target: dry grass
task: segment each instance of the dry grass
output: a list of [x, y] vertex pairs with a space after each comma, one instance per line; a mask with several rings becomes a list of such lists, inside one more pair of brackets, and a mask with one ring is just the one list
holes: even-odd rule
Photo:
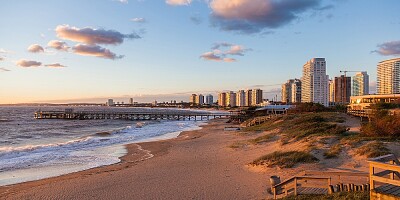
[[236, 141], [238, 142], [235, 142], [227, 147], [230, 147], [228, 148], [236, 149], [245, 147], [247, 145], [246, 142]]
[[369, 200], [370, 198], [369, 193], [368, 191], [364, 192], [343, 192], [326, 195], [311, 195], [313, 194], [306, 195], [292, 196], [281, 198], [283, 200]]
[[274, 137], [274, 135], [268, 134], [266, 135], [260, 136], [254, 139], [252, 139], [248, 140], [248, 142], [255, 145], [267, 142], [272, 141]]
[[307, 152], [299, 151], [290, 151], [286, 152], [276, 151], [275, 152], [262, 156], [251, 163], [249, 164], [256, 165], [265, 165], [268, 167], [278, 166], [284, 168], [290, 168], [297, 164], [298, 163], [310, 163], [318, 161], [318, 159], [316, 158], [311, 154]]
[[367, 158], [371, 158], [378, 157], [384, 155], [390, 154], [390, 150], [387, 148], [385, 146], [382, 142], [374, 141], [375, 142], [370, 142], [363, 145], [357, 149], [355, 150], [356, 154], [363, 156], [364, 154]]
[[339, 155], [341, 151], [342, 147], [341, 149], [341, 144], [336, 144], [332, 146], [331, 147], [328, 151], [327, 150], [324, 154], [324, 158], [327, 159], [335, 158], [339, 157]]
[[327, 113], [308, 113], [294, 114], [282, 116], [266, 122], [260, 125], [246, 128], [245, 131], [261, 131], [279, 129], [279, 134], [284, 134], [288, 137], [296, 140], [310, 136], [321, 135], [341, 135], [347, 131], [346, 127], [336, 124], [339, 122], [343, 122], [344, 119], [336, 113]]

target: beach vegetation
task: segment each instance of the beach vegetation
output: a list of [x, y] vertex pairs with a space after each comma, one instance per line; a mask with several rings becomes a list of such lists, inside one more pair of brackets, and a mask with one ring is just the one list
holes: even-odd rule
[[334, 135], [338, 136], [346, 132], [347, 128], [339, 124], [344, 121], [344, 118], [336, 113], [326, 112], [319, 113], [310, 113], [290, 114], [273, 119], [266, 122], [262, 124], [252, 127], [245, 128], [245, 131], [267, 131], [271, 130], [278, 129], [280, 134], [285, 134], [289, 138], [293, 138], [297, 140], [306, 137], [314, 135]]
[[247, 145], [246, 142], [237, 141], [235, 142], [227, 147], [230, 147], [228, 148], [236, 149], [245, 147]]
[[359, 191], [355, 192], [342, 192], [330, 194], [320, 195], [322, 194], [309, 194], [294, 196], [290, 196], [282, 198], [280, 199], [283, 200], [369, 200], [370, 196], [369, 191]]
[[374, 142], [369, 142], [363, 145], [355, 150], [356, 154], [363, 156], [365, 156], [368, 158], [372, 158], [381, 156], [386, 155], [391, 153], [389, 149], [387, 148], [386, 148], [385, 144], [379, 141], [372, 141]]
[[267, 135], [260, 136], [256, 138], [248, 140], [249, 143], [254, 144], [254, 145], [263, 143], [272, 141], [274, 139], [274, 135], [270, 134], [265, 134]]
[[249, 164], [258, 166], [259, 165], [264, 165], [268, 167], [272, 167], [277, 166], [284, 168], [290, 168], [294, 166], [299, 163], [311, 163], [316, 162], [319, 160], [311, 154], [312, 153], [301, 151], [289, 151], [285, 152], [281, 151], [275, 151], [275, 152], [268, 154], [267, 154], [256, 159], [251, 163]]
[[383, 137], [381, 136], [396, 138], [400, 138], [400, 115], [388, 115], [388, 111], [386, 110], [380, 110], [375, 113], [371, 118], [371, 120], [367, 123], [363, 124], [361, 128], [361, 132], [364, 136], [373, 137]]
[[339, 157], [340, 153], [342, 149], [341, 144], [336, 144], [332, 146], [331, 147], [331, 148], [325, 152], [324, 151], [324, 155], [323, 153], [325, 159], [330, 159]]

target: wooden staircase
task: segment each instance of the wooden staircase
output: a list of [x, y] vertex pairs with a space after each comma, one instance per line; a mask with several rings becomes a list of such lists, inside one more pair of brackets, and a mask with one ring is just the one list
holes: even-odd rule
[[372, 200], [391, 200], [400, 199], [400, 161], [392, 154], [379, 157], [369, 160], [370, 170], [370, 183], [371, 187], [370, 198]]

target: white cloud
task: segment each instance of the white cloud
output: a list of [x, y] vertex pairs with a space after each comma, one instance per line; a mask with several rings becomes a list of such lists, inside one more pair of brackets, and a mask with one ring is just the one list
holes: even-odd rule
[[166, 0], [166, 3], [170, 5], [178, 6], [187, 5], [191, 4], [192, 0]]
[[11, 71], [11, 70], [1, 67], [0, 68], [0, 72], [7, 72]]
[[78, 44], [73, 47], [73, 52], [76, 54], [87, 56], [92, 56], [109, 59], [113, 59], [111, 60], [123, 58], [122, 54], [121, 56], [120, 54], [119, 56], [112, 52], [108, 49], [95, 45], [79, 44]]
[[52, 68], [63, 68], [67, 66], [62, 65], [59, 63], [54, 63], [52, 64], [48, 64], [44, 65], [44, 66]]
[[400, 41], [390, 41], [392, 42], [388, 42], [381, 44], [378, 45], [379, 49], [372, 52], [375, 52], [385, 56], [400, 56]]
[[240, 45], [232, 44], [224, 42], [220, 43], [217, 43], [210, 49], [213, 50], [202, 54], [200, 57], [205, 60], [216, 61], [232, 62], [236, 62], [238, 60], [227, 56], [244, 56], [246, 51], [251, 51], [251, 49], [248, 49]]
[[44, 48], [41, 46], [37, 44], [33, 44], [29, 46], [27, 50], [32, 53], [42, 53], [44, 52]]
[[47, 47], [53, 48], [57, 50], [64, 51], [68, 51], [70, 47], [66, 44], [67, 43], [62, 41], [56, 40], [53, 40], [49, 41], [47, 45], [49, 46]]
[[22, 60], [18, 60], [16, 63], [17, 66], [24, 67], [38, 67], [42, 65], [42, 63], [40, 62], [28, 60], [20, 59]]
[[58, 25], [55, 30], [59, 38], [76, 42], [79, 42], [92, 45], [97, 44], [111, 44], [115, 45], [120, 44], [126, 39], [137, 39], [141, 37], [135, 33], [129, 34], [123, 34], [117, 31], [113, 30], [97, 29], [88, 27], [82, 28], [72, 27], [68, 25]]
[[146, 19], [144, 18], [133, 18], [129, 21], [131, 21], [139, 23], [145, 23], [146, 21]]
[[243, 33], [253, 33], [260, 32], [266, 28], [277, 28], [287, 24], [299, 17], [300, 14], [310, 9], [318, 9], [320, 2], [319, 0], [244, 0], [210, 0], [209, 4], [212, 11], [212, 21], [214, 25], [219, 27], [223, 30], [230, 31], [237, 31]]

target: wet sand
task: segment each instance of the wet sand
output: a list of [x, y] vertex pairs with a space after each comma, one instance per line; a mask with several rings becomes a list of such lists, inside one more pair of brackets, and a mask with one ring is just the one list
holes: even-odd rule
[[256, 157], [265, 153], [263, 149], [253, 149], [249, 152], [237, 151], [227, 147], [236, 141], [238, 136], [231, 132], [222, 130], [227, 125], [224, 120], [214, 120], [200, 130], [184, 132], [177, 138], [169, 140], [127, 145], [128, 153], [120, 163], [56, 177], [13, 185], [0, 187], [0, 199], [264, 199], [267, 195], [268, 180], [269, 174], [264, 171], [249, 170], [246, 164], [250, 162]]

